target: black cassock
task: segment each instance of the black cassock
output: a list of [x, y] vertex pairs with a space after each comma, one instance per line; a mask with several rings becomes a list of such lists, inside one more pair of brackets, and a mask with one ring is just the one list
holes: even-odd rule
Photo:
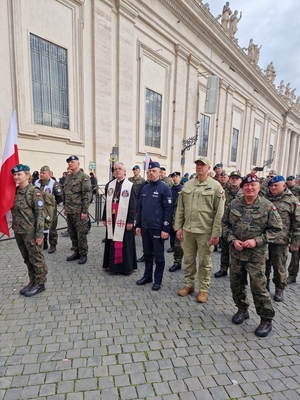
[[[127, 231], [125, 226], [123, 241], [123, 263], [115, 263], [115, 252], [114, 241], [107, 238], [107, 228], [106, 231], [106, 235], [104, 255], [103, 266], [104, 269], [113, 274], [116, 273], [129, 274], [137, 269], [136, 244], [135, 246], [135, 231], [134, 227], [129, 231]], [[136, 218], [136, 203], [137, 201], [135, 192], [131, 190], [127, 215], [126, 223], [133, 224]], [[114, 198], [117, 198], [117, 203], [119, 202], [120, 194], [122, 193], [122, 189], [120, 185], [122, 186], [123, 181], [119, 182], [116, 182], [115, 193]], [[102, 220], [106, 222], [106, 203], [105, 203]], [[105, 186], [105, 193], [107, 197], [107, 192], [109, 183]], [[113, 233], [114, 231], [114, 217], [112, 214], [113, 226]]]

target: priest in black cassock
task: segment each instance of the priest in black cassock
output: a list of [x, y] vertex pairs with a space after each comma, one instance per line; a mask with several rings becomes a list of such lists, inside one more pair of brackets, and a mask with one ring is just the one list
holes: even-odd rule
[[115, 179], [111, 181], [106, 185], [105, 190], [106, 200], [102, 218], [103, 223], [106, 228], [106, 235], [104, 255], [103, 268], [112, 274], [129, 274], [137, 269], [134, 222], [136, 218], [136, 196], [135, 192], [132, 188], [132, 183], [125, 177], [126, 173], [126, 169], [123, 163], [119, 162], [114, 165], [114, 175]]

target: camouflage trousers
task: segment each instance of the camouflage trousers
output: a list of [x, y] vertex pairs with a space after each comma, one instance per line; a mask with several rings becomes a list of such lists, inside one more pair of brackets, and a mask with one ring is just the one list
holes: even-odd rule
[[248, 286], [247, 274], [249, 274], [250, 282], [250, 288], [252, 293], [253, 299], [257, 314], [263, 319], [272, 320], [275, 314], [270, 298], [270, 295], [266, 288], [265, 263], [264, 259], [258, 262], [242, 261], [235, 257], [231, 257], [230, 274], [230, 284], [234, 302], [238, 309], [245, 311], [249, 308], [250, 303], [247, 297], [247, 284]]
[[222, 237], [220, 237], [220, 241], [219, 242], [221, 247], [221, 251], [220, 270], [226, 272], [227, 272], [230, 264], [230, 258], [229, 245], [227, 241]]
[[173, 255], [174, 259], [174, 265], [179, 266], [181, 266], [183, 257], [183, 252], [181, 244], [181, 240], [180, 242], [176, 237], [174, 245], [174, 251]]
[[299, 247], [299, 250], [295, 252], [291, 252], [291, 260], [288, 269], [289, 276], [296, 278], [298, 274], [299, 270], [300, 248]]
[[211, 254], [214, 250], [214, 246], [209, 245], [210, 235], [204, 234], [196, 234], [188, 232], [184, 230], [183, 235], [182, 247], [184, 254], [184, 261], [186, 268], [185, 281], [185, 285], [190, 288], [194, 287], [197, 271], [196, 263], [197, 253], [198, 253], [199, 266], [198, 269], [199, 291], [203, 292], [207, 292], [209, 291], [211, 276], [212, 265]]
[[35, 237], [31, 235], [15, 234], [16, 242], [26, 265], [27, 265], [29, 280], [34, 283], [40, 285], [46, 283], [46, 277], [48, 270], [44, 257], [42, 250], [42, 245], [37, 245], [35, 241]]
[[267, 286], [269, 285], [272, 266], [273, 266], [273, 282], [276, 288], [284, 290], [287, 284], [286, 282], [287, 272], [286, 266], [288, 254], [288, 247], [284, 245], [269, 244], [269, 258], [266, 262], [266, 270]]
[[78, 253], [82, 255], [87, 255], [88, 249], [87, 239], [88, 227], [88, 218], [81, 220], [80, 218], [81, 214], [67, 214], [67, 218], [68, 230], [72, 243], [74, 253]]
[[55, 205], [55, 210], [52, 223], [49, 232], [49, 241], [50, 245], [54, 245], [56, 246], [58, 242], [57, 226], [58, 222], [57, 205]]

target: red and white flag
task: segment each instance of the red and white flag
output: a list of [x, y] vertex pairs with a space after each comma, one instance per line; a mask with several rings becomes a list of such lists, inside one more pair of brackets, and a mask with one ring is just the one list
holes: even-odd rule
[[145, 152], [145, 171], [148, 172], [149, 167], [149, 163], [153, 161], [152, 160], [147, 152]]
[[10, 237], [6, 216], [7, 212], [12, 208], [14, 200], [14, 196], [16, 191], [16, 184], [13, 178], [11, 171], [12, 168], [19, 163], [18, 149], [17, 142], [17, 134], [18, 136], [17, 127], [16, 112], [14, 109], [11, 119], [6, 140], [2, 161], [2, 165], [0, 175], [0, 187], [2, 188], [1, 192], [0, 201], [0, 231], [9, 237]]

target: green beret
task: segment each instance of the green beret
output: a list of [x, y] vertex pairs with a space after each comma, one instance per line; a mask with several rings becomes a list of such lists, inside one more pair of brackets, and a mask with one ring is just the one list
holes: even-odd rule
[[16, 165], [16, 166], [12, 168], [11, 173], [13, 174], [17, 172], [24, 171], [30, 171], [30, 170], [29, 166], [23, 164], [20, 164]]

